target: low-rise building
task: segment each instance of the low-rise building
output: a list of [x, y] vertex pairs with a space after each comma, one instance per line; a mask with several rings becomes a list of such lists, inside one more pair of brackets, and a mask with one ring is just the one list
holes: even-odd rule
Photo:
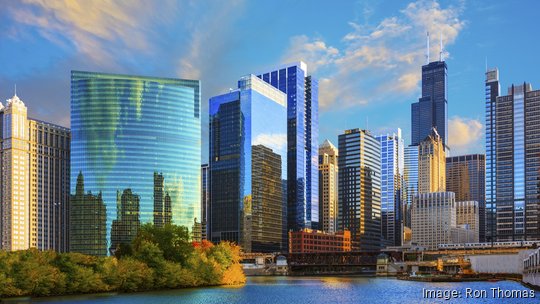
[[351, 233], [347, 230], [334, 233], [327, 233], [322, 231], [309, 229], [304, 229], [300, 231], [289, 231], [289, 253], [309, 253], [332, 252], [342, 252], [351, 251]]

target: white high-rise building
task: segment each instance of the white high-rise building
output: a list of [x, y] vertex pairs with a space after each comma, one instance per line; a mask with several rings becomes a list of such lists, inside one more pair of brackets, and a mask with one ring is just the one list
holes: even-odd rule
[[1, 221], [0, 230], [0, 249], [11, 251], [32, 248], [43, 250], [67, 251], [68, 245], [68, 222], [70, 138], [70, 130], [66, 128], [27, 117], [27, 108], [22, 100], [15, 94], [12, 98], [7, 100], [6, 108], [0, 102], [0, 135], [0, 159], [1, 163], [0, 194], [1, 199], [0, 212]]

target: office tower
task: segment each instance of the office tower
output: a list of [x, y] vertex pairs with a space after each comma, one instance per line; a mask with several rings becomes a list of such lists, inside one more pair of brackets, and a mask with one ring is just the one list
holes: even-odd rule
[[505, 96], [496, 96], [498, 85], [498, 70], [491, 70], [486, 73], [486, 157], [487, 161], [486, 170], [486, 196], [488, 212], [488, 241], [540, 240], [540, 222], [538, 218], [540, 202], [539, 182], [540, 178], [540, 158], [538, 157], [540, 141], [540, 108], [540, 90], [533, 91], [531, 84], [512, 85]]
[[[81, 252], [89, 252], [95, 247], [110, 248], [112, 222], [116, 217], [117, 192], [128, 188], [140, 198], [140, 224], [156, 221], [155, 225], [162, 225], [170, 221], [174, 224], [191, 228], [195, 217], [200, 217], [200, 165], [201, 143], [200, 106], [200, 82], [196, 80], [187, 80], [72, 71], [71, 78], [71, 122], [72, 132], [71, 153], [71, 185], [73, 194], [78, 174], [84, 175], [84, 189], [98, 194], [98, 200], [102, 200], [106, 208], [106, 244], [81, 244], [71, 250]], [[81, 239], [86, 232], [77, 227], [86, 223], [84, 219], [72, 218], [72, 226], [76, 229], [70, 238]], [[72, 209], [85, 208], [84, 202], [71, 208], [72, 212], [80, 212]], [[99, 250], [98, 255], [105, 254]]]
[[321, 229], [322, 230], [328, 233], [333, 233], [337, 231], [338, 194], [338, 159], [339, 155], [338, 150], [329, 140], [325, 140], [319, 147], [319, 214], [320, 220], [319, 224]]
[[68, 218], [70, 155], [70, 129], [27, 117], [27, 109], [23, 101], [16, 94], [8, 100], [5, 108], [0, 103], [0, 155], [1, 169], [0, 240], [0, 249], [9, 250], [21, 250], [31, 248], [36, 248], [42, 250], [55, 250], [59, 252], [66, 252], [68, 248]]
[[287, 175], [287, 95], [253, 75], [249, 75], [241, 78], [238, 82], [238, 88], [228, 93], [210, 98], [209, 105], [210, 140], [209, 144], [210, 210], [210, 237], [213, 242], [230, 241], [240, 244], [245, 252], [274, 252], [282, 249], [282, 212], [283, 202], [282, 181]]
[[140, 197], [134, 193], [133, 194], [130, 188], [126, 189], [120, 195], [120, 191], [117, 192], [117, 218], [112, 222], [111, 235], [111, 243], [110, 252], [113, 253], [118, 249], [121, 244], [130, 245], [133, 240], [137, 235], [140, 225], [139, 215], [140, 213]]
[[208, 164], [202, 164], [201, 167], [201, 239], [205, 240], [209, 239], [209, 207], [210, 200], [209, 193], [209, 168]]
[[480, 241], [480, 230], [481, 220], [480, 222], [479, 203], [476, 201], [456, 201], [456, 224], [458, 227], [465, 226], [467, 230], [472, 231], [474, 236], [472, 241], [476, 243]]
[[381, 176], [380, 143], [366, 130], [352, 129], [340, 134], [338, 147], [340, 154], [338, 162], [339, 168], [339, 192], [338, 230], [350, 230], [353, 244], [353, 250], [378, 250], [381, 246]]
[[107, 208], [103, 200], [101, 190], [96, 196], [90, 191], [85, 192], [85, 183], [83, 173], [79, 172], [76, 182], [75, 191], [70, 200], [70, 218], [69, 241], [70, 251], [91, 255], [102, 256], [106, 256], [108, 251], [107, 242]]
[[404, 155], [405, 164], [404, 169], [404, 178], [406, 203], [404, 207], [404, 226], [410, 229], [411, 227], [411, 208], [413, 199], [418, 193], [418, 146], [409, 146], [404, 149], [405, 150]]
[[457, 227], [455, 194], [451, 192], [433, 192], [431, 193], [421, 193], [414, 197], [411, 213], [412, 221], [412, 243], [430, 249], [436, 249], [439, 244], [446, 244], [453, 243], [451, 229]]
[[497, 168], [496, 163], [496, 127], [497, 125], [495, 120], [496, 116], [496, 102], [500, 92], [499, 75], [498, 69], [493, 69], [486, 72], [485, 94], [486, 110], [486, 128], [486, 184], [485, 188], [486, 210], [486, 241], [496, 241], [496, 225], [497, 221], [496, 216], [496, 172]]
[[447, 66], [445, 62], [441, 60], [422, 65], [422, 93], [419, 101], [411, 105], [411, 145], [419, 145], [425, 138], [431, 134], [432, 127], [440, 134], [443, 146], [447, 147], [448, 131], [448, 118], [447, 107], [448, 103], [447, 86]]
[[432, 129], [432, 134], [428, 136], [425, 140], [421, 141], [418, 150], [418, 193], [444, 192], [446, 187], [446, 158], [442, 139], [440, 137], [435, 128]]
[[454, 192], [456, 196], [456, 201], [474, 201], [478, 202], [479, 218], [479, 238], [481, 242], [485, 241], [485, 228], [486, 223], [485, 218], [485, 155], [481, 154], [474, 154], [470, 155], [465, 155], [446, 158], [446, 191]]
[[172, 224], [172, 211], [171, 198], [169, 194], [164, 187], [164, 178], [163, 173], [154, 172], [154, 177], [153, 208], [153, 221], [154, 225], [158, 227], [162, 227], [168, 224]]
[[401, 129], [398, 128], [395, 133], [377, 136], [376, 138], [379, 142], [381, 146], [381, 152], [380, 156], [381, 164], [381, 229], [383, 245], [388, 246], [401, 246], [403, 235], [403, 210], [405, 198], [404, 185], [404, 141], [401, 135]]
[[307, 74], [307, 66], [304, 62], [293, 63], [257, 76], [286, 94], [287, 98], [287, 173], [287, 186], [288, 204], [287, 213], [289, 230], [300, 230], [304, 228], [318, 228], [319, 216], [318, 185], [318, 81]]

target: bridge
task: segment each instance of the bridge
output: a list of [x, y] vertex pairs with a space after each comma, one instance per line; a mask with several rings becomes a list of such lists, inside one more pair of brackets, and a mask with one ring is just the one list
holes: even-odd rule
[[326, 274], [372, 274], [376, 272], [377, 256], [381, 253], [378, 251], [353, 251], [349, 252], [339, 252], [317, 253], [288, 253], [287, 258], [289, 269], [289, 273], [295, 275]]

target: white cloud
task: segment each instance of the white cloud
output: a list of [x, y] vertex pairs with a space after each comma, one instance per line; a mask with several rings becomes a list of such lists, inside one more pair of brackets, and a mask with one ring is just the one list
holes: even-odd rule
[[448, 144], [453, 155], [457, 155], [470, 152], [483, 150], [481, 141], [483, 133], [483, 125], [479, 120], [456, 116], [455, 116], [450, 119], [448, 124], [449, 132], [449, 137]]
[[397, 15], [385, 19], [375, 26], [361, 25], [350, 21], [351, 31], [343, 36], [341, 48], [329, 45], [321, 38], [311, 38], [304, 35], [292, 37], [282, 61], [290, 59], [303, 59], [314, 66], [313, 70], [308, 64], [308, 70], [319, 71], [320, 83], [320, 105], [322, 110], [329, 108], [341, 108], [391, 100], [402, 100], [410, 98], [417, 92], [421, 74], [420, 67], [425, 61], [426, 32], [430, 31], [430, 56], [433, 60], [439, 56], [439, 38], [441, 34], [445, 45], [453, 44], [466, 23], [460, 19], [462, 7], [452, 7], [442, 8], [437, 2], [420, 0], [409, 4]]

